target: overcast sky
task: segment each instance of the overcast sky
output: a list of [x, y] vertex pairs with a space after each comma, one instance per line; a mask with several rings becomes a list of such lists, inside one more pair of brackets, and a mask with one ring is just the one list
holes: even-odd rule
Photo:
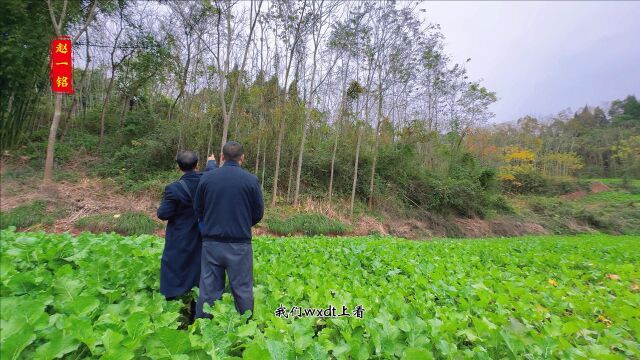
[[640, 95], [640, 2], [629, 1], [617, 2], [597, 2], [593, 1], [573, 2], [456, 2], [439, 1], [422, 3], [419, 7], [427, 10], [426, 15], [430, 22], [439, 23], [446, 38], [446, 50], [458, 63], [470, 58], [467, 68], [472, 79], [484, 79], [483, 84], [498, 95], [499, 100], [492, 108], [496, 115], [494, 122], [512, 121], [526, 114], [541, 116], [551, 115], [569, 107], [575, 110], [585, 104], [596, 105], [631, 94]]

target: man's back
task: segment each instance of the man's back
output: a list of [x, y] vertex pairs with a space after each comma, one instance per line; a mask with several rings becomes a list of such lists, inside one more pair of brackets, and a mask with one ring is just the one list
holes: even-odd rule
[[204, 303], [211, 305], [222, 296], [225, 286], [225, 272], [227, 276], [237, 309], [240, 313], [253, 312], [254, 303], [253, 292], [253, 254], [251, 240], [251, 227], [259, 222], [263, 216], [264, 208], [261, 190], [256, 177], [240, 167], [245, 157], [242, 145], [234, 141], [229, 141], [223, 147], [221, 160], [226, 160], [221, 168], [202, 176], [194, 202], [195, 211], [203, 236], [200, 286], [200, 290], [196, 307], [196, 317], [211, 317], [204, 312]]
[[203, 241], [240, 242], [251, 243], [251, 227], [256, 224], [263, 218], [264, 206], [261, 191], [257, 177], [242, 169], [236, 161], [227, 161], [220, 168], [202, 176], [196, 195], [194, 204], [196, 215], [200, 222]]

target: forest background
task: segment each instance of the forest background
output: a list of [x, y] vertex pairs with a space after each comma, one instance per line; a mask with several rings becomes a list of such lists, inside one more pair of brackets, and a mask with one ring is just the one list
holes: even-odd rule
[[[525, 116], [507, 123], [493, 124], [490, 107], [500, 96], [468, 76], [464, 65], [448, 56], [440, 26], [423, 21], [416, 3], [359, 1], [190, 2], [9, 0], [1, 2], [2, 24], [0, 110], [2, 165], [2, 227], [131, 232], [158, 232], [153, 213], [166, 184], [179, 178], [173, 158], [180, 149], [194, 149], [204, 158], [230, 139], [241, 142], [246, 150], [245, 168], [259, 177], [269, 209], [261, 230], [281, 234], [389, 233], [407, 237], [513, 235], [532, 233], [573, 233], [589, 231], [640, 233], [639, 187], [640, 169], [640, 105], [634, 95], [612, 101], [604, 108], [586, 105], [577, 111], [562, 111], [548, 120]], [[48, 47], [53, 36], [67, 34], [74, 38], [74, 95], [51, 94], [48, 76]]]

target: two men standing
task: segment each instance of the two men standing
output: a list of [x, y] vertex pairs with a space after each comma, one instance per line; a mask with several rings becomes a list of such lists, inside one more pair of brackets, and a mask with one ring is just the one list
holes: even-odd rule
[[203, 174], [193, 171], [197, 164], [197, 156], [192, 152], [181, 152], [176, 159], [180, 168], [185, 172], [181, 180], [166, 186], [164, 200], [158, 210], [158, 218], [169, 220], [161, 269], [161, 293], [169, 299], [182, 295], [199, 283], [200, 293], [195, 309], [195, 317], [211, 317], [203, 311], [204, 303], [211, 305], [223, 295], [226, 270], [237, 309], [240, 313], [253, 309], [253, 262], [251, 240], [251, 227], [261, 220], [265, 210], [258, 178], [240, 167], [245, 159], [243, 147], [234, 140], [224, 145], [220, 161], [224, 164], [216, 170], [215, 158], [211, 156]]

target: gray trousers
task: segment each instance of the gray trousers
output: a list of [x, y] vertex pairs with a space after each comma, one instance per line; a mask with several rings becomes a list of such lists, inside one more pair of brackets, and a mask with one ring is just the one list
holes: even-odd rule
[[251, 243], [231, 243], [211, 241], [204, 241], [202, 247], [201, 274], [199, 286], [199, 296], [196, 305], [196, 318], [211, 318], [210, 314], [203, 312], [204, 302], [212, 306], [215, 301], [221, 299], [225, 284], [225, 269], [229, 279], [230, 286], [234, 299], [236, 308], [241, 314], [248, 310], [253, 311], [254, 306], [253, 289], [253, 260]]

